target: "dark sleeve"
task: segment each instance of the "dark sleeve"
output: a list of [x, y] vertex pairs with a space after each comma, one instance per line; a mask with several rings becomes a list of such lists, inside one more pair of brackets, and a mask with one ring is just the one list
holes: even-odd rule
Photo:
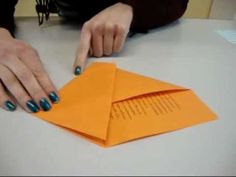
[[135, 31], [146, 31], [146, 30], [162, 26], [170, 23], [178, 19], [183, 15], [186, 10], [188, 2], [188, 0], [119, 0], [119, 2], [122, 2], [131, 5], [133, 8], [134, 17], [133, 18], [132, 26], [131, 28]]
[[15, 6], [18, 0], [1, 0], [0, 3], [0, 27], [2, 27], [8, 29], [11, 33], [12, 35], [13, 33], [15, 28], [14, 21], [14, 16]]

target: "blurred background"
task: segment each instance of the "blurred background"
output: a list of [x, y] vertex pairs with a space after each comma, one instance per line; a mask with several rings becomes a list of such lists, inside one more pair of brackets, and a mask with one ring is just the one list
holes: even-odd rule
[[[187, 18], [191, 18], [212, 19], [236, 19], [236, 0], [189, 0], [189, 4], [188, 9], [183, 17]], [[36, 16], [35, 7], [34, 9], [35, 4], [35, 0], [20, 0], [17, 6], [15, 16], [24, 16], [22, 17], [31, 16]]]

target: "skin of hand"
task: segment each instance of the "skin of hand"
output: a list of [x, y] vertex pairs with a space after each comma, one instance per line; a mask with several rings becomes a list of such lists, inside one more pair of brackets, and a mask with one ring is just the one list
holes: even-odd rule
[[96, 57], [109, 56], [113, 53], [118, 53], [123, 49], [126, 38], [130, 29], [131, 24], [133, 17], [133, 10], [131, 6], [122, 3], [118, 3], [105, 9], [86, 22], [84, 24], [81, 31], [80, 40], [80, 44], [77, 50], [76, 55], [76, 59], [74, 65], [74, 70], [76, 75], [79, 75], [83, 70], [85, 66], [88, 55], [91, 55]]
[[52, 103], [57, 103], [59, 100], [58, 94], [56, 89], [49, 77], [46, 73], [41, 62], [38, 54], [34, 48], [27, 44], [22, 41], [13, 38], [9, 32], [5, 28], [0, 28], [0, 106], [10, 111], [14, 111], [17, 107], [17, 103], [28, 112], [38, 112], [41, 108], [43, 111], [47, 111], [51, 109]]

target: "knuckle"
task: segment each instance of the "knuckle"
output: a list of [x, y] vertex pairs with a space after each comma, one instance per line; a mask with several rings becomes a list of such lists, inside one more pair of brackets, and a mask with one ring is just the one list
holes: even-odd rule
[[105, 32], [108, 33], [112, 33], [114, 30], [114, 25], [110, 23], [107, 23], [105, 26]]
[[30, 51], [30, 47], [25, 44], [21, 42], [20, 41], [17, 45], [17, 51], [21, 56], [21, 54], [25, 54], [26, 52]]
[[91, 26], [91, 22], [89, 21], [88, 21], [84, 23], [82, 28], [85, 30], [89, 30]]
[[19, 72], [18, 76], [22, 81], [29, 81], [33, 78], [32, 77], [27, 71], [23, 70], [24, 71], [20, 71], [20, 74]]
[[13, 49], [12, 51], [12, 47], [1, 46], [1, 43], [0, 46], [0, 61], [7, 60], [9, 60], [7, 59], [11, 57], [10, 56], [14, 54]]
[[32, 71], [37, 78], [42, 78], [44, 74], [44, 72], [42, 71], [43, 70], [38, 67], [34, 67], [33, 69], [32, 67]]
[[10, 54], [12, 53], [12, 49], [15, 47], [11, 45], [12, 44], [8, 42], [4, 42], [0, 41], [0, 60], [5, 58], [6, 57]]
[[9, 85], [10, 83], [10, 85], [14, 83], [15, 81], [14, 75], [10, 72], [8, 71], [10, 70], [6, 69], [6, 67], [2, 65], [0, 65], [0, 81], [1, 81], [6, 84]]
[[11, 53], [10, 49], [3, 49], [5, 50], [1, 50], [0, 53], [0, 61], [5, 60], [8, 58], [10, 58], [8, 57], [12, 54]]
[[4, 66], [0, 64], [0, 84], [2, 80], [3, 82], [6, 77], [5, 70]]
[[121, 35], [125, 34], [126, 33], [126, 29], [125, 26], [121, 25], [117, 25], [117, 33]]
[[39, 55], [38, 52], [35, 48], [31, 47], [30, 48], [30, 49], [34, 55], [35, 54], [38, 58]]
[[9, 76], [4, 79], [4, 83], [5, 83], [7, 87], [12, 88], [16, 88], [18, 85], [18, 83], [16, 79], [12, 76]]
[[100, 33], [98, 34], [102, 33], [102, 28], [103, 30], [102, 24], [101, 24], [97, 22], [93, 22], [91, 25], [92, 31], [95, 33]]

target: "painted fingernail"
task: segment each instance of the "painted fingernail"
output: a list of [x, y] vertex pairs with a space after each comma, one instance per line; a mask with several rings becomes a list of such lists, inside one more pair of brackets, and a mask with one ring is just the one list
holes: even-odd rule
[[7, 110], [12, 112], [16, 110], [16, 105], [10, 101], [6, 101], [5, 104], [5, 108], [6, 106]]
[[75, 73], [74, 71], [75, 75], [80, 75], [81, 73], [81, 67], [79, 66], [78, 65], [75, 69]]
[[27, 102], [26, 105], [30, 111], [34, 112], [32, 113], [37, 113], [39, 110], [39, 108], [36, 103], [32, 100], [31, 100]]
[[42, 98], [39, 103], [41, 108], [44, 110], [42, 111], [49, 111], [51, 108], [51, 106], [48, 101], [44, 98]]
[[53, 104], [54, 102], [54, 104], [59, 102], [59, 98], [57, 94], [55, 92], [51, 92], [48, 96], [49, 96], [49, 100], [50, 99]]

